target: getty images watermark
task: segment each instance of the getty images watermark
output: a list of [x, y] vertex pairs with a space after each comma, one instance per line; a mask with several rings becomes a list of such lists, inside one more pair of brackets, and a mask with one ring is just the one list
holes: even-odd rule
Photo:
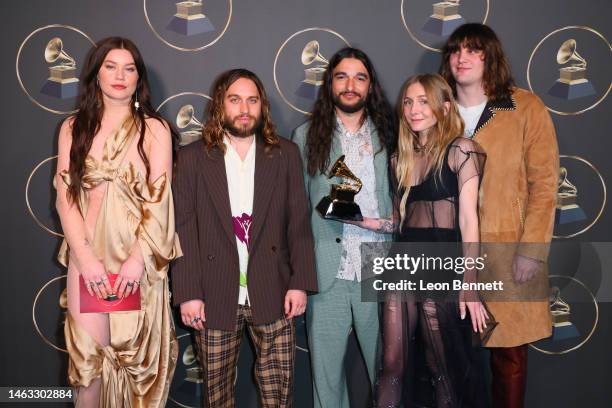
[[[461, 293], [469, 293], [483, 300], [492, 301], [542, 301], [548, 299], [550, 294], [548, 264], [537, 260], [546, 258], [550, 251], [550, 244], [500, 243], [476, 243], [444, 242], [430, 243], [410, 242], [394, 243], [366, 243], [361, 245], [362, 301], [382, 301], [387, 293], [401, 294], [415, 300], [430, 299], [441, 301], [456, 301]], [[533, 261], [533, 274], [527, 283], [516, 282], [513, 266], [517, 254]]]
[[466, 281], [462, 278], [466, 272], [473, 272], [477, 274], [485, 269], [487, 255], [475, 257], [451, 256], [427, 256], [422, 253], [418, 256], [412, 256], [406, 253], [397, 253], [393, 256], [377, 257], [372, 258], [372, 271], [374, 275], [381, 275], [385, 272], [395, 271], [408, 274], [411, 276], [428, 274], [430, 277], [439, 272], [454, 272], [458, 277], [454, 279], [438, 281], [423, 278], [417, 279], [401, 279], [397, 281], [386, 281], [382, 278], [376, 279], [372, 283], [374, 290], [379, 291], [450, 291], [470, 290], [481, 291], [503, 291], [504, 282], [500, 280], [494, 280], [490, 282]]

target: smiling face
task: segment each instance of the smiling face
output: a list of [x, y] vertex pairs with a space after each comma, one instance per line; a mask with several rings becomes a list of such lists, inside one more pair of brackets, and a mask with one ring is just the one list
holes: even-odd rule
[[127, 49], [114, 49], [108, 52], [98, 72], [97, 78], [105, 102], [120, 103], [128, 103], [136, 90], [139, 76], [132, 54]]
[[370, 77], [366, 68], [360, 60], [355, 58], [343, 58], [333, 70], [332, 75], [332, 93], [335, 106], [342, 111], [346, 113], [354, 113], [360, 111], [364, 106], [369, 93], [370, 83]]
[[224, 107], [224, 129], [233, 136], [240, 137], [248, 137], [254, 135], [255, 131], [261, 126], [262, 118], [262, 107], [261, 98], [257, 86], [252, 80], [245, 78], [239, 78], [228, 88], [225, 94], [223, 105]]
[[424, 88], [419, 82], [415, 82], [406, 89], [403, 100], [403, 110], [404, 116], [410, 128], [417, 134], [421, 132], [429, 129], [437, 123], [438, 121], [430, 105]]
[[449, 56], [449, 63], [451, 72], [456, 82], [460, 86], [468, 86], [478, 84], [478, 85], [482, 84], [484, 73], [484, 64], [485, 64], [483, 51], [462, 46]]

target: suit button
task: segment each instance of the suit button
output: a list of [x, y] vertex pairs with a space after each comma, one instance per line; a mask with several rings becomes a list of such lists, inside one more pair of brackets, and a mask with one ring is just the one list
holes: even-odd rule
[[341, 238], [336, 238], [336, 242], [339, 243], [341, 242]]
[[215, 258], [215, 256], [210, 254], [207, 256], [207, 258], [209, 261], [213, 261]]
[[277, 250], [276, 246], [272, 246], [271, 249], [273, 252], [276, 252], [276, 248]]

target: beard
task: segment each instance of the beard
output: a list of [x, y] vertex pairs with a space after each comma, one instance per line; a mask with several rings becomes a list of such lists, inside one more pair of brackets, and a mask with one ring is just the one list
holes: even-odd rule
[[262, 121], [261, 114], [259, 117], [249, 116], [253, 123], [250, 127], [248, 124], [235, 124], [238, 120], [241, 115], [230, 118], [232, 119], [225, 118], [223, 126], [224, 130], [230, 134], [235, 137], [242, 138], [246, 138], [252, 135], [257, 132], [259, 132], [262, 126]]
[[366, 98], [359, 94], [352, 92], [360, 97], [357, 101], [350, 105], [346, 104], [341, 101], [341, 96], [347, 92], [341, 92], [337, 95], [333, 95], [333, 101], [335, 106], [339, 108], [343, 112], [349, 114], [357, 112], [365, 106], [366, 102]]

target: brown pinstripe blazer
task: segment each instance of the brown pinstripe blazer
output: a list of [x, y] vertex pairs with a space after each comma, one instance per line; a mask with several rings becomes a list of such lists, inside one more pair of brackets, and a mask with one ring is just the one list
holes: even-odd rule
[[[205, 303], [206, 327], [234, 331], [239, 287], [239, 259], [233, 227], [223, 152], [216, 147], [207, 154], [204, 143], [200, 140], [183, 148], [178, 152], [173, 189], [175, 203], [176, 225], [184, 255], [173, 263], [171, 274], [173, 301], [175, 305], [194, 299], [203, 299]], [[286, 290], [295, 289], [317, 292], [317, 284], [314, 260], [314, 247], [302, 171], [301, 157], [295, 144], [281, 137], [279, 147], [266, 154], [263, 142], [257, 138], [253, 207], [253, 220], [248, 269], [248, 291], [255, 324], [269, 323], [283, 316]]]

